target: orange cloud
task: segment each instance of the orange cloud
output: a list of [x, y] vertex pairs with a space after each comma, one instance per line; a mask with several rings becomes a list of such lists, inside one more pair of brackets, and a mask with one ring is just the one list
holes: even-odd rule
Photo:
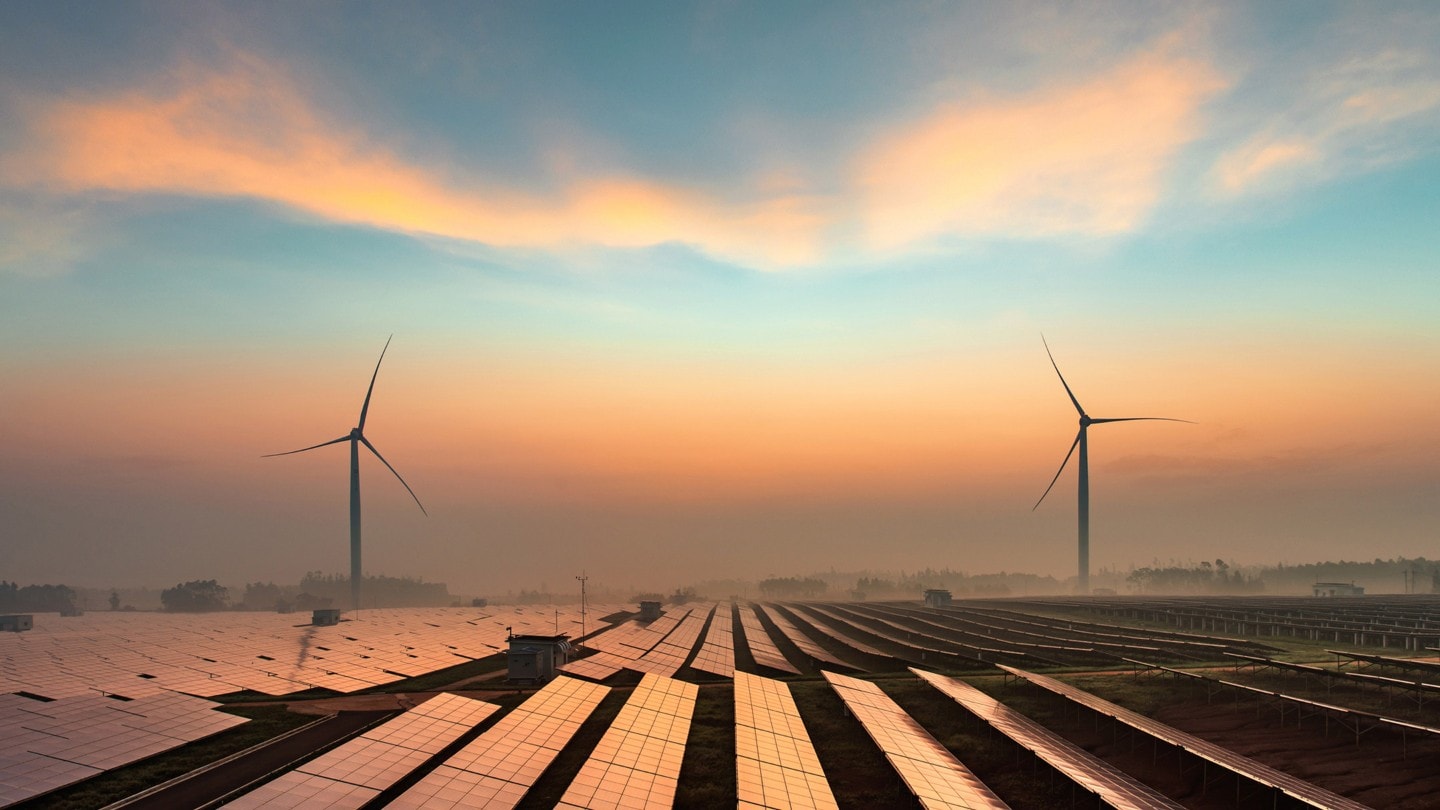
[[192, 71], [182, 83], [143, 88], [114, 98], [73, 100], [43, 105], [34, 116], [34, 146], [2, 166], [6, 182], [82, 191], [95, 189], [243, 197], [270, 200], [329, 219], [412, 233], [437, 235], [503, 246], [556, 246], [577, 243], [632, 247], [679, 241], [727, 258], [764, 265], [803, 264], [817, 259], [817, 232], [822, 223], [811, 198], [791, 192], [778, 192], [737, 203], [647, 180], [621, 177], [584, 179], [548, 199], [504, 188], [464, 186], [435, 169], [415, 165], [369, 142], [363, 133], [327, 121], [287, 73], [240, 53], [224, 71]]
[[1319, 159], [1321, 154], [1314, 144], [1294, 141], [1290, 142], [1267, 142], [1262, 140], [1233, 151], [1222, 158], [1216, 168], [1219, 181], [1225, 190], [1232, 193], [1245, 189], [1263, 177], [1288, 168], [1292, 169]]
[[1090, 81], [1052, 88], [1028, 98], [975, 105], [950, 105], [884, 138], [860, 160], [859, 176], [866, 196], [863, 217], [869, 243], [884, 250], [948, 232], [1013, 236], [1120, 233], [1134, 229], [1158, 198], [1168, 161], [1179, 147], [1197, 135], [1199, 106], [1223, 85], [1215, 72], [1205, 63], [1170, 55], [1168, 45], [1133, 59]]

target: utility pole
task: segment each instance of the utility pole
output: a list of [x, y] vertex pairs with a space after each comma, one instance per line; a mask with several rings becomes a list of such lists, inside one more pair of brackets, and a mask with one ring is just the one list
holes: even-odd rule
[[582, 608], [581, 611], [581, 617], [582, 631], [580, 639], [577, 640], [577, 647], [582, 645], [586, 632], [586, 616], [587, 612], [586, 589], [586, 585], [588, 577], [582, 569], [582, 575], [574, 577], [581, 583]]

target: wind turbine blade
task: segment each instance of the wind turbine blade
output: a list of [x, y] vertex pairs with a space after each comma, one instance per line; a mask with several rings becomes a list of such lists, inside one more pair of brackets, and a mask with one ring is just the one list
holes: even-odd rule
[[1190, 424], [1199, 424], [1190, 420], [1160, 417], [1131, 417], [1127, 418], [1091, 418], [1091, 424], [1131, 421], [1167, 421], [1180, 422]]
[[1048, 347], [1048, 342], [1046, 342], [1042, 333], [1042, 342], [1045, 346], [1048, 356], [1068, 395], [1079, 415], [1084, 416], [1085, 412], [1069, 387], [1058, 367]]
[[298, 453], [350, 440], [350, 436], [346, 435], [339, 438], [301, 449], [279, 453], [262, 455], [261, 457], [274, 457]]
[[1044, 493], [1032, 508], [1032, 512], [1038, 507], [1052, 489], [1056, 482], [1068, 463], [1080, 441], [1084, 428], [1081, 428], [1081, 431], [1077, 433], [1076, 437], [1055, 475]]
[[397, 478], [412, 496], [415, 501], [424, 514], [428, 517], [428, 513], [423, 506], [411, 488], [394, 468], [365, 437], [361, 436], [360, 440]]
[[367, 417], [368, 408], [380, 365], [390, 342], [393, 338], [393, 334], [388, 338], [378, 361], [363, 403], [358, 425], [357, 427], [362, 431]]

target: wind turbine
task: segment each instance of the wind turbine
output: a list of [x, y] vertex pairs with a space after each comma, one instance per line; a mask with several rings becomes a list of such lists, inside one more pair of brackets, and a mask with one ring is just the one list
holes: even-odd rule
[[1089, 486], [1087, 432], [1090, 425], [1129, 421], [1172, 421], [1195, 424], [1187, 420], [1159, 417], [1093, 418], [1087, 414], [1071, 390], [1060, 371], [1042, 335], [1042, 339], [1051, 362], [1079, 416], [1079, 429], [1076, 437], [1050, 484], [1032, 509], [1033, 512], [1050, 492], [1078, 446], [1079, 450], [1078, 475], [1078, 589], [1081, 594], [1089, 594]]
[[393, 335], [390, 335], [382, 351], [363, 402], [358, 424], [347, 435], [302, 449], [267, 455], [261, 457], [273, 457], [299, 453], [346, 441], [350, 442], [350, 511], [351, 567], [350, 581], [353, 609], [358, 610], [360, 606], [361, 558], [361, 521], [359, 464], [360, 458], [359, 447], [362, 443], [371, 452], [391, 471], [411, 495], [424, 514], [428, 514], [413, 491], [400, 475], [369, 441], [363, 433], [371, 397], [380, 365]]

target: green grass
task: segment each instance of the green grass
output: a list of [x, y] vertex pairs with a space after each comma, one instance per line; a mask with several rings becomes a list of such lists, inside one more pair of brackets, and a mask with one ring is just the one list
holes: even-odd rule
[[974, 717], [952, 699], [923, 681], [911, 676], [877, 681], [885, 692], [989, 787], [1016, 810], [1043, 810], [1070, 805], [1071, 787], [1067, 780]]
[[734, 808], [737, 794], [734, 728], [734, 688], [728, 684], [700, 687], [681, 770], [675, 806], [687, 808]]
[[790, 689], [835, 797], [842, 809], [867, 810], [871, 808], [915, 808], [919, 804], [857, 720], [848, 714], [843, 703], [828, 683], [822, 680], [791, 681]]
[[631, 689], [621, 690], [612, 690], [596, 707], [569, 742], [528, 791], [517, 807], [521, 810], [552, 808], [556, 805], [608, 729], [631, 694]]
[[268, 707], [233, 707], [223, 711], [250, 718], [250, 722], [204, 740], [197, 741], [133, 764], [109, 771], [76, 785], [12, 806], [18, 810], [37, 810], [41, 808], [60, 810], [78, 810], [101, 807], [229, 756], [316, 720], [313, 716], [294, 714], [279, 706]]

